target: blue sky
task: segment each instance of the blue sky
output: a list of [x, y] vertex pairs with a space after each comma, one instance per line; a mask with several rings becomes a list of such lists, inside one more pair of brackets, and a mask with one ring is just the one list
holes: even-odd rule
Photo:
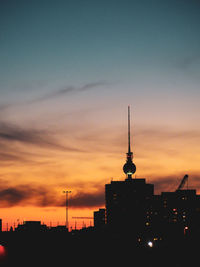
[[185, 72], [194, 79], [198, 79], [199, 61], [199, 46], [200, 42], [199, 31], [199, 11], [200, 5], [198, 1], [42, 1], [1, 1], [1, 42], [0, 46], [1, 72], [1, 90], [32, 90], [32, 87], [40, 89], [42, 84], [50, 83], [60, 86], [65, 83], [76, 85], [99, 81], [130, 83], [135, 80], [140, 80], [142, 76], [160, 76], [173, 81], [175, 72]]

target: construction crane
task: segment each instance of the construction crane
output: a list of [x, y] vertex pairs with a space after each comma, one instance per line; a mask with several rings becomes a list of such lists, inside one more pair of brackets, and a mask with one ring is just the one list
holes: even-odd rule
[[183, 178], [176, 191], [181, 190], [184, 186], [186, 182], [187, 180], [188, 182], [188, 175], [186, 174]]

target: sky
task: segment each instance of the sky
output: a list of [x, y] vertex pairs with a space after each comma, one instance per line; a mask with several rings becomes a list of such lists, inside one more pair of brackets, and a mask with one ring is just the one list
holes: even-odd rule
[[[157, 194], [163, 191], [175, 191], [185, 173], [189, 175], [189, 188], [195, 188], [200, 194], [200, 127], [199, 123], [200, 119], [200, 35], [199, 31], [200, 21], [200, 2], [196, 0], [103, 0], [99, 1], [95, 0], [0, 0], [0, 212], [4, 227], [28, 220], [40, 220], [45, 223], [53, 225], [65, 223], [65, 196], [62, 190], [71, 190], [69, 205], [69, 223], [73, 228], [75, 224], [83, 224], [82, 220], [74, 221], [73, 216], [93, 216], [93, 211], [105, 206], [104, 186], [112, 180], [125, 180], [125, 175], [122, 169], [126, 159], [127, 145], [127, 106], [131, 106], [131, 144], [137, 169], [135, 178], [146, 178], [147, 183], [153, 183]], [[93, 223], [86, 219], [85, 224]]]

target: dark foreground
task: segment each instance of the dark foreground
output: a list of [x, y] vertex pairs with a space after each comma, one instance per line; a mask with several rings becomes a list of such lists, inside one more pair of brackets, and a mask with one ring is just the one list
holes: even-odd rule
[[154, 266], [171, 267], [198, 266], [200, 257], [200, 241], [196, 238], [180, 239], [175, 241], [173, 239], [165, 241], [161, 240], [153, 242], [153, 247], [148, 246], [147, 239], [137, 244], [134, 237], [130, 236], [104, 235], [100, 233], [86, 234], [77, 235], [70, 233], [17, 233], [1, 233], [1, 245], [6, 248], [4, 252], [0, 257], [0, 266], [75, 266], [130, 266], [149, 267]]

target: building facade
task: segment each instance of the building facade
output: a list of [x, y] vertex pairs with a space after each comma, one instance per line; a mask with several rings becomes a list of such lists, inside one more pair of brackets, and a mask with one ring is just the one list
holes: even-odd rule
[[145, 179], [127, 179], [124, 181], [113, 181], [109, 184], [105, 185], [106, 212], [106, 220], [108, 227], [116, 230], [133, 229], [142, 230], [148, 221], [147, 215], [149, 210], [150, 210], [154, 192], [154, 188], [153, 184], [147, 184]]

